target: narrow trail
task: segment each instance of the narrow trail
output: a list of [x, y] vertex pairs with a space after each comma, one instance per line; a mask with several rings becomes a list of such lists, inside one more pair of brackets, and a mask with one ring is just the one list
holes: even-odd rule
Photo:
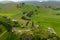
[[22, 33], [24, 31], [30, 31], [32, 30], [24, 29], [26, 30], [21, 30], [14, 28], [13, 27], [12, 32]]
[[4, 31], [0, 36], [0, 38], [4, 35], [7, 31]]
[[[24, 31], [31, 31], [26, 29], [27, 30], [20, 30], [16, 28], [14, 28], [13, 27], [12, 32], [21, 33]], [[0, 39], [4, 34], [8, 31], [4, 31], [1, 35], [0, 33]]]

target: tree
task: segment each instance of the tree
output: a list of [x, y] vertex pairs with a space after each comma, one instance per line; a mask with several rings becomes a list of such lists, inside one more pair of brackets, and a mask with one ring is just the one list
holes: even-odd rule
[[29, 20], [26, 24], [27, 27], [29, 23]]
[[0, 33], [2, 31], [0, 27]]
[[23, 12], [23, 14], [26, 14], [28, 12]]
[[38, 8], [40, 8], [40, 6], [35, 6]]
[[30, 21], [31, 19], [28, 18], [24, 16], [22, 16], [21, 19]]
[[21, 3], [23, 7], [25, 4], [25, 3]]
[[27, 33], [28, 32], [21, 34], [20, 39], [21, 40], [32, 40], [33, 36], [32, 34], [29, 33], [31, 32]]
[[25, 16], [31, 17], [33, 15], [33, 11], [32, 11], [26, 14], [28, 15]]

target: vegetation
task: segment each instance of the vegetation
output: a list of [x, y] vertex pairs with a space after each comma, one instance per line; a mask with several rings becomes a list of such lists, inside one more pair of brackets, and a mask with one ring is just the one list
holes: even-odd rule
[[10, 3], [6, 4], [8, 3], [4, 4], [0, 4], [0, 40], [60, 40], [60, 35], [59, 37], [60, 34], [60, 30], [59, 32], [60, 28], [60, 9], [57, 5], [57, 8], [56, 5], [48, 4], [50, 5], [42, 5], [44, 4], [36, 5], [26, 4], [22, 2], [23, 3]]

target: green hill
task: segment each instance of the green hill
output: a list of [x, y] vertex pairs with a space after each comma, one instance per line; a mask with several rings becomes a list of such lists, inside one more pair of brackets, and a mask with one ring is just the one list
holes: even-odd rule
[[[32, 2], [32, 4], [30, 4], [30, 2], [24, 3], [23, 1], [22, 3], [18, 3], [16, 2], [16, 3], [12, 2], [11, 3], [5, 3], [3, 4], [2, 3], [0, 4], [0, 14], [2, 17], [0, 18], [0, 23], [2, 21], [4, 24], [2, 24], [0, 25], [0, 29], [2, 29], [2, 32], [1, 33], [2, 33], [7, 30], [7, 29], [3, 27], [7, 26], [7, 25], [11, 25], [9, 27], [7, 27], [9, 29], [9, 27], [12, 27], [13, 29], [15, 27], [16, 29], [19, 29], [16, 33], [14, 32], [13, 34], [11, 31], [7, 32], [3, 35], [0, 40], [19, 40], [19, 39], [23, 39], [24, 40], [23, 38], [25, 38], [25, 36], [29, 36], [30, 37], [31, 34], [33, 37], [32, 39], [34, 39], [36, 37], [37, 39], [36, 40], [40, 38], [41, 40], [47, 39], [48, 40], [50, 38], [51, 39], [50, 37], [52, 36], [53, 39], [52, 40], [54, 39], [55, 40], [57, 34], [57, 39], [59, 34], [60, 35], [60, 31], [59, 30], [60, 30], [60, 10], [58, 9], [58, 10], [54, 10], [53, 8], [56, 8], [56, 5], [53, 3], [55, 6], [54, 6], [51, 4], [51, 5], [44, 5], [42, 2], [41, 5], [39, 5], [40, 3], [39, 2]], [[54, 29], [55, 32], [56, 32], [56, 35], [53, 36], [53, 34], [49, 34], [48, 29], [50, 27]], [[22, 30], [22, 35], [17, 32], [20, 30], [21, 33], [21, 30]], [[50, 6], [53, 7], [53, 8], [51, 8], [46, 6]], [[28, 5], [27, 3], [29, 3]], [[5, 24], [7, 24], [6, 26]], [[21, 38], [19, 38], [20, 36]], [[48, 35], [51, 35], [51, 36]], [[36, 3], [34, 4], [34, 3]], [[16, 19], [14, 20], [14, 19]], [[28, 30], [26, 31], [26, 30]], [[22, 36], [22, 35], [24, 35]], [[37, 37], [37, 36], [39, 36]], [[45, 36], [47, 36], [45, 37]], [[45, 3], [45, 2], [44, 2]], [[33, 5], [32, 4], [33, 4]], [[36, 4], [36, 5], [35, 5]], [[38, 5], [37, 5], [38, 4]], [[59, 6], [58, 6], [59, 7]], [[17, 20], [17, 21], [16, 21]], [[5, 25], [5, 26], [4, 26]], [[17, 26], [16, 25], [17, 25]], [[38, 26], [37, 26], [38, 25]], [[16, 27], [15, 26], [16, 26]], [[18, 33], [18, 34], [17, 33]], [[15, 34], [16, 34], [16, 35]], [[48, 37], [49, 37], [49, 38]], [[15, 39], [16, 38], [16, 39]]]

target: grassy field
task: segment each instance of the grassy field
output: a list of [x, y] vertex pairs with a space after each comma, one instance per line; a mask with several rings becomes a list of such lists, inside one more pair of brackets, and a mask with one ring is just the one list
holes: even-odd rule
[[58, 34], [60, 35], [60, 31], [59, 33], [60, 27], [60, 16], [58, 15], [57, 17], [56, 13], [60, 13], [56, 11], [52, 11], [49, 13], [50, 12], [46, 13], [41, 13], [37, 15], [35, 15], [32, 17], [32, 21], [33, 19], [37, 24], [42, 25], [42, 26], [44, 29], [48, 27], [50, 27], [54, 28], [54, 29], [57, 33]]
[[7, 13], [9, 14], [5, 13], [6, 14], [1, 13], [0, 15], [3, 16], [8, 16], [9, 17], [15, 15], [13, 14]]
[[[37, 6], [34, 6], [34, 5], [25, 5], [20, 8], [16, 8], [16, 6], [17, 4], [15, 4], [13, 3], [13, 4], [9, 4], [9, 5], [8, 4], [5, 4], [5, 7], [3, 7], [4, 5], [0, 5], [1, 8], [0, 8], [0, 14], [2, 16], [12, 17], [13, 19], [16, 19], [18, 21], [18, 23], [20, 23], [20, 24], [23, 23], [24, 25], [27, 24], [25, 23], [25, 20], [21, 20], [21, 17], [26, 15], [23, 14], [23, 12], [27, 12], [28, 13], [28, 12], [33, 12], [33, 14], [32, 17], [30, 17], [32, 22], [33, 21], [35, 24], [40, 25], [41, 28], [42, 28], [42, 30], [47, 30], [48, 29], [48, 27], [50, 27], [53, 28], [57, 34], [57, 35], [60, 35], [60, 31], [59, 30], [60, 30], [60, 15], [56, 15], [56, 14], [60, 14], [60, 10], [54, 10], [50, 8], [47, 8], [43, 6], [42, 5], [37, 7]], [[0, 40], [6, 40], [6, 39], [3, 39], [4, 37], [8, 37], [6, 35], [10, 35], [8, 32], [7, 33], [5, 33], [5, 35], [1, 37], [1, 39]], [[0, 28], [2, 28], [3, 29], [3, 31], [7, 29], [4, 29], [4, 27], [2, 27], [2, 25], [0, 25]], [[21, 5], [20, 5], [21, 6]], [[12, 35], [12, 34], [11, 35]]]
[[[28, 7], [28, 6], [23, 7], [22, 9], [24, 9], [23, 11], [34, 11], [34, 13], [36, 13], [36, 14], [35, 14], [31, 17], [32, 21], [34, 21], [35, 23], [41, 25], [43, 29], [47, 29], [48, 27], [51, 27], [54, 28], [54, 29], [58, 35], [60, 35], [59, 29], [60, 30], [60, 15], [56, 15], [57, 13], [60, 13], [60, 10], [56, 11], [56, 10], [53, 10], [48, 8], [45, 8], [43, 7], [38, 9], [38, 8], [35, 7], [33, 6], [30, 6]], [[14, 18], [17, 18], [18, 20], [20, 20], [21, 15], [23, 15], [22, 13], [21, 15], [18, 14], [18, 15], [16, 15], [17, 17], [14, 16]], [[38, 10], [37, 14], [34, 10]], [[30, 8], [31, 7], [31, 8]]]
[[[17, 10], [13, 10], [14, 12], [11, 12], [12, 10], [11, 11], [7, 13], [6, 12], [4, 13], [5, 12], [0, 13], [1, 16], [5, 16], [12, 17], [18, 20], [20, 20], [20, 18], [24, 15], [22, 13], [26, 11], [26, 12], [33, 11], [34, 11], [34, 13], [36, 13], [36, 14], [34, 14], [31, 18], [32, 20], [33, 21], [37, 24], [42, 25], [42, 26], [44, 29], [48, 27], [53, 27], [58, 34], [60, 35], [59, 29], [60, 31], [59, 27], [60, 29], [60, 16], [55, 14], [60, 13], [60, 11], [59, 13], [60, 9], [59, 11], [56, 11], [48, 8], [40, 7], [42, 8], [37, 8], [34, 6], [30, 5], [26, 5], [20, 9], [18, 9], [17, 8], [18, 12], [15, 12]], [[14, 8], [12, 7], [13, 9], [17, 9], [15, 7], [14, 5]], [[36, 12], [34, 10], [37, 10], [37, 13]], [[9, 4], [7, 7], [10, 6]], [[9, 8], [9, 10], [10, 10], [10, 9]], [[20, 10], [21, 11], [19, 11], [19, 10]]]

